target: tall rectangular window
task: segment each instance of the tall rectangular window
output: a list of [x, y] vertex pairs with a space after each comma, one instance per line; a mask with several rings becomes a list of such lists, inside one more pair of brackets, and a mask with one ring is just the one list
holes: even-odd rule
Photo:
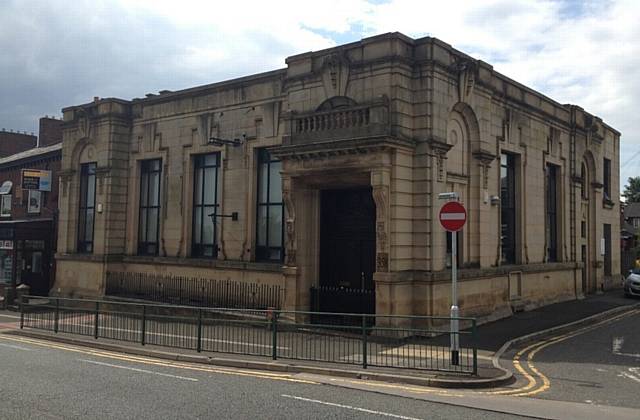
[[603, 224], [604, 248], [604, 276], [611, 276], [612, 272], [612, 266], [611, 233], [611, 224]]
[[547, 163], [546, 172], [546, 227], [547, 249], [547, 261], [554, 262], [558, 260], [558, 166]]
[[503, 264], [512, 264], [516, 262], [516, 206], [515, 159], [514, 155], [506, 153], [501, 154], [500, 178], [501, 198], [500, 196], [501, 210], [501, 259]]
[[11, 215], [12, 194], [5, 194], [0, 196], [1, 197], [0, 210], [0, 217], [10, 217]]
[[610, 200], [611, 194], [611, 163], [610, 159], [604, 158], [603, 163], [603, 180], [604, 200]]
[[195, 156], [194, 165], [194, 181], [193, 214], [192, 256], [197, 257], [209, 257], [216, 258], [218, 249], [217, 232], [217, 215], [219, 211], [220, 177], [219, 178], [220, 156], [219, 152], [209, 154]]
[[77, 250], [80, 253], [93, 253], [94, 225], [95, 213], [96, 169], [96, 163], [81, 164], [80, 179], [80, 187], [78, 227]]
[[282, 196], [281, 163], [278, 159], [273, 158], [266, 149], [260, 149], [258, 153], [258, 188], [257, 211], [256, 256], [257, 261], [283, 261], [284, 256], [283, 241], [284, 243], [283, 216], [284, 210]]
[[153, 159], [141, 161], [140, 192], [139, 217], [138, 246], [138, 255], [158, 255], [159, 245], [160, 198], [161, 184], [161, 159]]

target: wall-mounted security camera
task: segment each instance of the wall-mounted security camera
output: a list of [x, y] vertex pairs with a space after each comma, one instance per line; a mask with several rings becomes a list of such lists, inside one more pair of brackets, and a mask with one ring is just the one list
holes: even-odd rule
[[443, 192], [445, 193], [440, 193], [438, 194], [438, 198], [441, 200], [456, 200], [459, 198], [459, 194], [456, 192]]
[[499, 204], [500, 204], [500, 197], [496, 195], [492, 195], [490, 198], [491, 205], [495, 206]]

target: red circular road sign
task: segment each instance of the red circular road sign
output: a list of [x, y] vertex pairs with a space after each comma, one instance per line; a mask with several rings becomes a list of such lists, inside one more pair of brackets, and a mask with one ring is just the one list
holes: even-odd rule
[[448, 231], [453, 232], [458, 231], [465, 225], [467, 216], [465, 207], [460, 202], [452, 201], [444, 204], [440, 210], [439, 219], [442, 226]]

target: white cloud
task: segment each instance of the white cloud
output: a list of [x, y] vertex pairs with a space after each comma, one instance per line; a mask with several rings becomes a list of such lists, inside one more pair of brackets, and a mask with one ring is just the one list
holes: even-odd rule
[[[413, 37], [434, 36], [473, 56], [494, 65], [496, 70], [549, 96], [561, 103], [575, 103], [596, 114], [623, 133], [622, 156], [629, 156], [640, 149], [640, 129], [633, 123], [640, 108], [640, 78], [635, 77], [640, 65], [640, 2], [633, 0], [608, 1], [518, 0], [457, 1], [391, 0], [386, 2], [358, 0], [293, 1], [136, 0], [76, 0], [71, 7], [67, 1], [31, 2], [6, 0], [0, 3], [0, 120], [2, 127], [34, 130], [37, 115], [57, 113], [61, 107], [89, 101], [94, 95], [130, 98], [163, 89], [179, 89], [283, 67], [286, 56], [327, 47], [384, 32], [399, 31]], [[623, 168], [621, 179], [640, 174], [639, 159]]]

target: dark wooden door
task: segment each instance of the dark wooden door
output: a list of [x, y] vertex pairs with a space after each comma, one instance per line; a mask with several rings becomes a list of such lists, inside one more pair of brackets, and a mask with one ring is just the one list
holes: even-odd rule
[[375, 204], [372, 197], [371, 188], [357, 188], [359, 189], [325, 190], [321, 192], [321, 225], [320, 274], [320, 286], [350, 289], [357, 289], [374, 290], [373, 273], [375, 269]]

